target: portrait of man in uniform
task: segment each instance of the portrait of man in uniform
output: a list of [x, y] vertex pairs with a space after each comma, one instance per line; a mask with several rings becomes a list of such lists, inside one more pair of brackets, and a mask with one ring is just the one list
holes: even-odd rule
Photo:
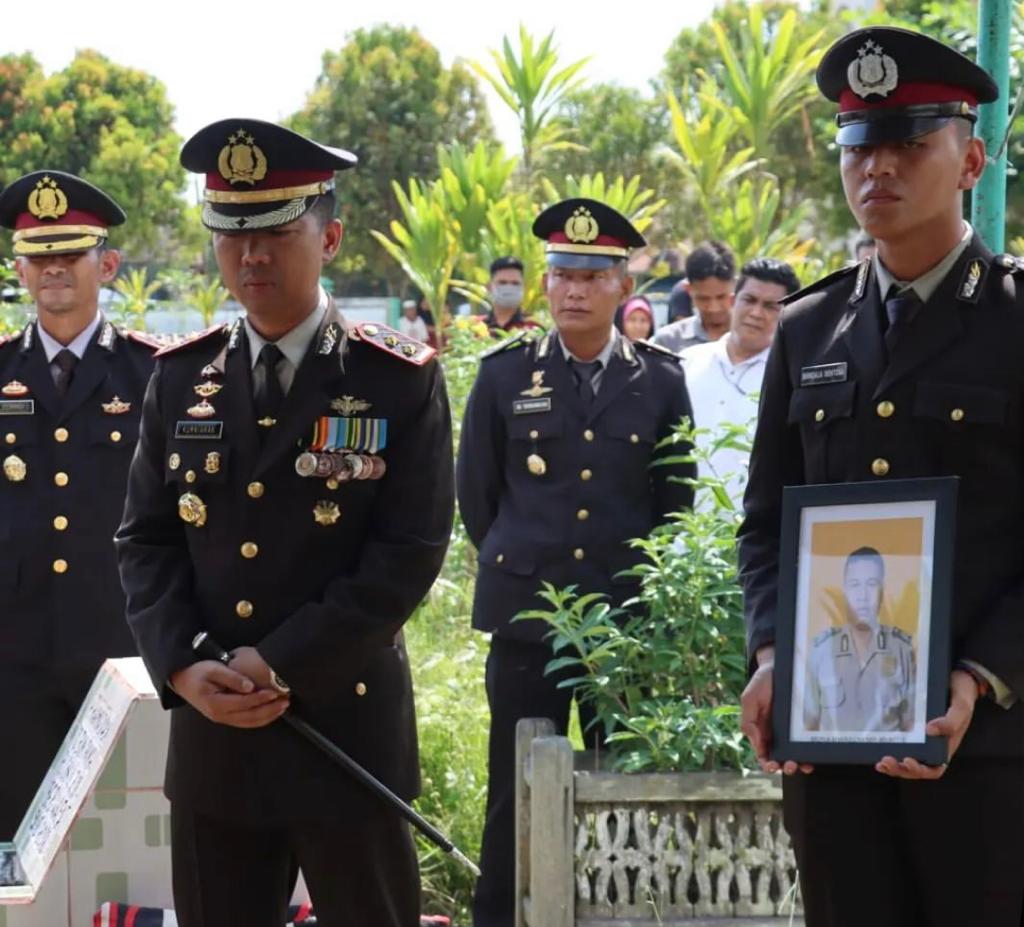
[[879, 550], [863, 545], [846, 557], [843, 575], [843, 591], [846, 622], [841, 625], [833, 625], [814, 638], [807, 663], [803, 705], [804, 727], [810, 731], [911, 731], [914, 722], [915, 660], [913, 638], [899, 628], [879, 621], [885, 586], [885, 562]]

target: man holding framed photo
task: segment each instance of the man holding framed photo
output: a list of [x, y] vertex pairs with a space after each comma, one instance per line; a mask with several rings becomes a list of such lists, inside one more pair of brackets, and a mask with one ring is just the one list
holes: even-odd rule
[[948, 762], [932, 767], [894, 751], [873, 765], [807, 765], [798, 755], [783, 764], [785, 821], [797, 854], [808, 927], [1015, 925], [1020, 921], [1024, 884], [1024, 715], [1018, 694], [1024, 692], [1024, 550], [1017, 537], [1024, 515], [1024, 368], [1018, 357], [1024, 330], [1024, 280], [1013, 257], [993, 255], [963, 219], [963, 192], [974, 188], [985, 165], [985, 145], [972, 135], [978, 105], [996, 100], [997, 87], [976, 64], [938, 42], [907, 30], [873, 27], [852, 32], [831, 46], [816, 74], [822, 94], [839, 104], [837, 140], [844, 188], [853, 216], [878, 243], [876, 256], [826, 278], [791, 298], [779, 325], [767, 368], [739, 539], [753, 675], [743, 698], [743, 726], [764, 769], [777, 772], [781, 764], [773, 759], [771, 713], [780, 573], [779, 550], [783, 487], [954, 476], [959, 478], [951, 609], [953, 662], [946, 713], [928, 721], [927, 734], [948, 738]]

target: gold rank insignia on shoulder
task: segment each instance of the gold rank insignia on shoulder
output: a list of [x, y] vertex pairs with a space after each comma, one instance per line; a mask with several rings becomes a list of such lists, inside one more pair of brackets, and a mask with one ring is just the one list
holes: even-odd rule
[[21, 482], [25, 480], [27, 475], [27, 466], [21, 458], [15, 455], [9, 455], [3, 462], [3, 468], [4, 474], [8, 481], [13, 482]]
[[570, 242], [588, 244], [597, 239], [600, 234], [599, 225], [588, 208], [582, 206], [577, 208], [566, 222], [564, 228], [565, 235]]
[[973, 259], [966, 267], [958, 295], [958, 298], [965, 301], [976, 302], [979, 297], [982, 285], [984, 281], [988, 267], [988, 263], [980, 259]]
[[109, 322], [105, 322], [102, 328], [98, 341], [99, 346], [107, 350], [112, 349], [115, 341], [116, 331], [113, 325]]
[[339, 506], [333, 502], [321, 500], [316, 503], [313, 511], [314, 519], [317, 525], [328, 526], [335, 524], [340, 519], [341, 513]]
[[193, 493], [185, 493], [178, 499], [178, 513], [182, 521], [197, 528], [205, 526], [207, 519], [207, 507], [201, 498]]
[[267, 159], [262, 150], [255, 144], [254, 137], [242, 129], [228, 137], [228, 143], [221, 150], [218, 157], [218, 168], [223, 178], [230, 183], [245, 183], [253, 185], [265, 177], [268, 169]]
[[211, 475], [216, 474], [220, 471], [221, 465], [221, 454], [218, 452], [208, 452], [205, 458], [204, 465], [204, 471]]
[[42, 180], [38, 181], [35, 188], [29, 195], [27, 204], [28, 212], [38, 219], [59, 219], [68, 211], [68, 202], [66, 194], [60, 189], [56, 181], [45, 175]]
[[110, 402], [102, 403], [101, 407], [104, 413], [112, 415], [116, 415], [125, 414], [129, 412], [131, 408], [131, 403], [122, 401], [116, 394]]
[[520, 395], [527, 396], [533, 398], [538, 398], [552, 391], [552, 388], [544, 386], [543, 382], [545, 370], [534, 370], [532, 374], [532, 387], [521, 391]]
[[13, 380], [3, 386], [0, 390], [4, 396], [13, 397], [22, 397], [28, 395], [29, 391], [28, 387], [24, 384], [17, 380]]
[[187, 409], [187, 413], [190, 417], [203, 419], [212, 417], [216, 411], [214, 406], [205, 399], [199, 403]]
[[212, 397], [218, 393], [223, 387], [223, 385], [207, 380], [194, 386], [194, 392], [202, 398], [207, 399]]
[[332, 400], [330, 404], [331, 409], [343, 416], [350, 416], [355, 413], [369, 410], [372, 405], [370, 402], [347, 395], [344, 395], [339, 398]]
[[341, 332], [340, 326], [336, 322], [331, 322], [324, 330], [318, 349], [318, 354], [323, 355], [329, 355], [334, 349], [339, 339]]

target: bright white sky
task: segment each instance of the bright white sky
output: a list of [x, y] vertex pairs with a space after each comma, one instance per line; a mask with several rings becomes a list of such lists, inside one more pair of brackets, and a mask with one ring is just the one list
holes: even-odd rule
[[[147, 70], [163, 81], [176, 108], [178, 132], [186, 138], [207, 123], [232, 115], [278, 121], [300, 108], [319, 73], [322, 51], [341, 48], [349, 31], [383, 22], [414, 26], [438, 48], [446, 65], [458, 57], [488, 61], [487, 49], [499, 47], [504, 34], [514, 35], [522, 21], [536, 37], [554, 29], [561, 57], [567, 63], [589, 55], [593, 59], [585, 73], [589, 79], [642, 87], [661, 70], [666, 49], [681, 29], [704, 20], [715, 6], [714, 0], [625, 5], [599, 0], [521, 0], [463, 3], [440, 0], [334, 0], [287, 0], [281, 3], [198, 0], [52, 0], [42, 5], [16, 0], [3, 4], [0, 53], [31, 51], [48, 73], [66, 66], [77, 49], [94, 48], [118, 63]], [[514, 148], [515, 121], [496, 97], [489, 96], [490, 110], [502, 141]]]

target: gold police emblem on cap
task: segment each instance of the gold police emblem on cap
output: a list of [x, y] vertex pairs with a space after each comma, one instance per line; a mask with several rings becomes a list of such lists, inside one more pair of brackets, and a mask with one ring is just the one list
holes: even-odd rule
[[122, 401], [116, 394], [110, 402], [100, 404], [104, 413], [114, 415], [124, 414], [130, 411], [131, 407], [131, 403]]
[[588, 208], [580, 206], [576, 209], [564, 226], [564, 231], [570, 242], [587, 244], [597, 239], [600, 233], [598, 224]]
[[68, 211], [68, 202], [66, 194], [60, 189], [56, 181], [46, 175], [42, 180], [38, 181], [35, 189], [29, 194], [27, 206], [29, 212], [38, 219], [58, 219]]
[[848, 66], [847, 77], [851, 90], [863, 99], [873, 94], [884, 98], [897, 88], [899, 79], [897, 65], [893, 58], [885, 54], [881, 46], [873, 41], [869, 41], [858, 50], [858, 56]]
[[339, 506], [336, 503], [322, 500], [317, 502], [314, 508], [313, 513], [316, 524], [323, 526], [329, 526], [335, 524], [339, 519], [341, 514]]
[[207, 515], [207, 507], [200, 497], [192, 493], [185, 493], [179, 498], [178, 505], [179, 517], [186, 523], [198, 528], [206, 525]]
[[252, 185], [264, 178], [267, 172], [267, 160], [261, 149], [255, 145], [253, 136], [242, 130], [229, 136], [228, 143], [221, 151], [218, 158], [218, 168], [222, 176], [230, 183], [246, 183]]
[[370, 402], [347, 395], [344, 395], [331, 401], [330, 408], [343, 416], [350, 416], [354, 413], [368, 410], [372, 407]]

